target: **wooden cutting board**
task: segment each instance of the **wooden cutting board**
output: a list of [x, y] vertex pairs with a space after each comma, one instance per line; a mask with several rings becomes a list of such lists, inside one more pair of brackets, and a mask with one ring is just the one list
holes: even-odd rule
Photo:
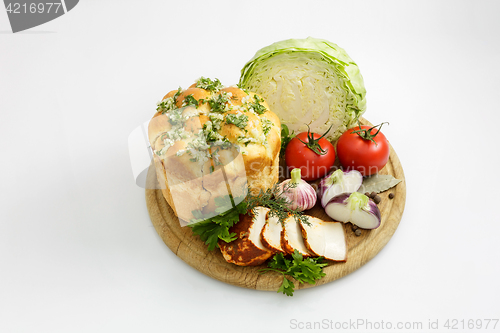
[[[167, 246], [179, 257], [188, 264], [206, 275], [226, 283], [242, 287], [260, 290], [277, 291], [283, 280], [282, 274], [270, 272], [263, 275], [257, 272], [266, 265], [251, 267], [241, 267], [226, 262], [222, 256], [219, 249], [208, 251], [207, 246], [192, 231], [190, 227], [181, 227], [177, 218], [168, 204], [163, 197], [161, 190], [155, 189], [152, 185], [157, 181], [154, 165], [149, 168], [147, 181], [151, 185], [146, 189], [146, 202], [151, 220], [156, 230]], [[295, 283], [295, 290], [321, 285], [338, 279], [356, 270], [373, 258], [388, 242], [398, 227], [404, 210], [406, 194], [405, 180], [403, 170], [397, 155], [391, 145], [389, 161], [379, 174], [389, 174], [402, 181], [397, 186], [378, 195], [383, 199], [378, 206], [381, 212], [382, 222], [379, 228], [372, 230], [362, 230], [361, 236], [355, 236], [350, 224], [344, 225], [348, 247], [348, 260], [343, 263], [331, 263], [324, 268], [325, 277], [317, 281], [315, 285]], [[305, 214], [331, 221], [318, 202], [314, 208], [306, 212]], [[394, 199], [388, 198], [389, 193], [394, 193]], [[363, 119], [362, 124], [371, 124]]]

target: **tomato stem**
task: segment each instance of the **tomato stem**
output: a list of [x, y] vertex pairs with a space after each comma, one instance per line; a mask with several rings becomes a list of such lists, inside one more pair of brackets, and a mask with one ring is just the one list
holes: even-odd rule
[[314, 133], [311, 133], [309, 125], [307, 125], [308, 129], [307, 136], [307, 143], [298, 138], [297, 139], [304, 144], [315, 153], [319, 155], [325, 155], [328, 151], [329, 150], [324, 150], [319, 143], [320, 138], [321, 139], [329, 132], [333, 125], [331, 125], [329, 129], [322, 135], [319, 138], [315, 139], [314, 137]]
[[[362, 138], [366, 140], [370, 140], [371, 141], [377, 145], [377, 143], [374, 139], [380, 131], [383, 124], [390, 124], [387, 122], [383, 122], [368, 129], [362, 129], [359, 119], [358, 120], [359, 129], [357, 130], [352, 131], [351, 133], [355, 133], [359, 135]], [[371, 135], [371, 131], [378, 127], [378, 129], [376, 133]]]

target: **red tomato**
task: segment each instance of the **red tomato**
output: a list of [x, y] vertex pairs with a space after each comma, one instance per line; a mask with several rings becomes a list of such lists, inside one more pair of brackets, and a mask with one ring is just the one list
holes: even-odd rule
[[[285, 151], [285, 161], [289, 171], [295, 168], [301, 168], [301, 178], [306, 181], [313, 181], [326, 175], [333, 165], [335, 161], [335, 151], [333, 145], [319, 134], [314, 133], [302, 132], [292, 139], [288, 144]], [[313, 145], [313, 149], [309, 148], [307, 144]]]
[[342, 134], [337, 143], [337, 152], [341, 165], [346, 169], [354, 169], [359, 171], [364, 176], [366, 176], [374, 174], [384, 167], [388, 160], [390, 151], [389, 148], [389, 144], [385, 136], [380, 132], [375, 135], [379, 128], [373, 128], [370, 126], [361, 126], [361, 130], [367, 130], [372, 129], [369, 133], [374, 141], [368, 140], [353, 132], [360, 129], [359, 126], [348, 130]]

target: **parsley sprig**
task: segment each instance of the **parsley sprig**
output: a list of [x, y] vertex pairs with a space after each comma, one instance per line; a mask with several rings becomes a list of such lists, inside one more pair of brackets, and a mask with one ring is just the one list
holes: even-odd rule
[[[218, 240], [220, 239], [226, 242], [230, 242], [236, 239], [237, 237], [235, 233], [230, 233], [228, 229], [239, 221], [239, 215], [247, 213], [247, 205], [245, 201], [241, 201], [239, 204], [230, 209], [225, 205], [219, 206], [215, 212], [220, 214], [218, 215], [193, 224], [188, 225], [192, 228], [193, 233], [198, 235], [208, 246], [208, 250], [211, 251], [218, 247]], [[216, 197], [216, 206], [218, 201]], [[225, 202], [228, 200], [220, 200]], [[224, 211], [225, 207], [228, 209]], [[198, 216], [194, 214], [196, 218]], [[233, 204], [235, 203], [231, 200]]]
[[[211, 108], [211, 112], [216, 112], [223, 113], [228, 111], [229, 109], [228, 103], [230, 99], [227, 93], [221, 92], [221, 93], [211, 97], [211, 98], [206, 101], [210, 106]], [[205, 102], [205, 100], [202, 101]]]
[[288, 144], [295, 136], [293, 130], [290, 134], [290, 132], [286, 124], [281, 124], [281, 144], [280, 157], [283, 157], [285, 153], [286, 147]]
[[179, 87], [175, 94], [171, 97], [163, 99], [161, 102], [157, 103], [157, 107], [156, 111], [161, 113], [164, 114], [177, 108], [175, 103], [182, 92], [182, 88], [180, 87]]
[[220, 80], [216, 78], [217, 79], [211, 80], [210, 78], [200, 77], [196, 83], [196, 87], [215, 92], [217, 92], [224, 87], [223, 86], [220, 81]]
[[254, 101], [250, 103], [249, 104], [250, 108], [252, 108], [257, 114], [261, 115], [267, 111], [266, 107], [260, 103], [263, 103], [264, 101], [265, 100], [260, 98], [256, 95], [254, 95]]
[[291, 256], [291, 260], [285, 258], [283, 254], [281, 253], [276, 254], [268, 264], [268, 268], [261, 269], [258, 273], [263, 274], [270, 271], [277, 272], [283, 274], [283, 281], [277, 292], [281, 292], [288, 296], [293, 296], [294, 288], [294, 283], [285, 276], [288, 276], [294, 279], [300, 283], [304, 283], [315, 284], [317, 280], [326, 275], [323, 271], [323, 267], [327, 266], [327, 263], [323, 263], [323, 257], [313, 258], [308, 257], [304, 258], [302, 254], [295, 250]]
[[241, 129], [243, 129], [247, 126], [248, 122], [248, 116], [243, 114], [239, 115], [235, 114], [228, 114], [225, 119], [227, 124], [233, 124]]
[[186, 96], [185, 97], [182, 105], [185, 106], [193, 105], [194, 106], [197, 108], [199, 105], [199, 101], [194, 98], [192, 94], [190, 94]]

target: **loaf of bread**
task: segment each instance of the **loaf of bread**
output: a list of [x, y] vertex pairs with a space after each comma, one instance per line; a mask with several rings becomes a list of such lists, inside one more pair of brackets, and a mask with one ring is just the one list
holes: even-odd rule
[[281, 127], [279, 119], [269, 108], [267, 104], [259, 95], [234, 87], [223, 87], [217, 79], [213, 81], [202, 77], [188, 89], [171, 90], [158, 104], [157, 112], [149, 123], [148, 134], [154, 158], [154, 163], [158, 181], [165, 199], [184, 225], [220, 214], [243, 199], [246, 195], [248, 189], [254, 194], [271, 187], [278, 181], [279, 171], [279, 152], [281, 145]]

